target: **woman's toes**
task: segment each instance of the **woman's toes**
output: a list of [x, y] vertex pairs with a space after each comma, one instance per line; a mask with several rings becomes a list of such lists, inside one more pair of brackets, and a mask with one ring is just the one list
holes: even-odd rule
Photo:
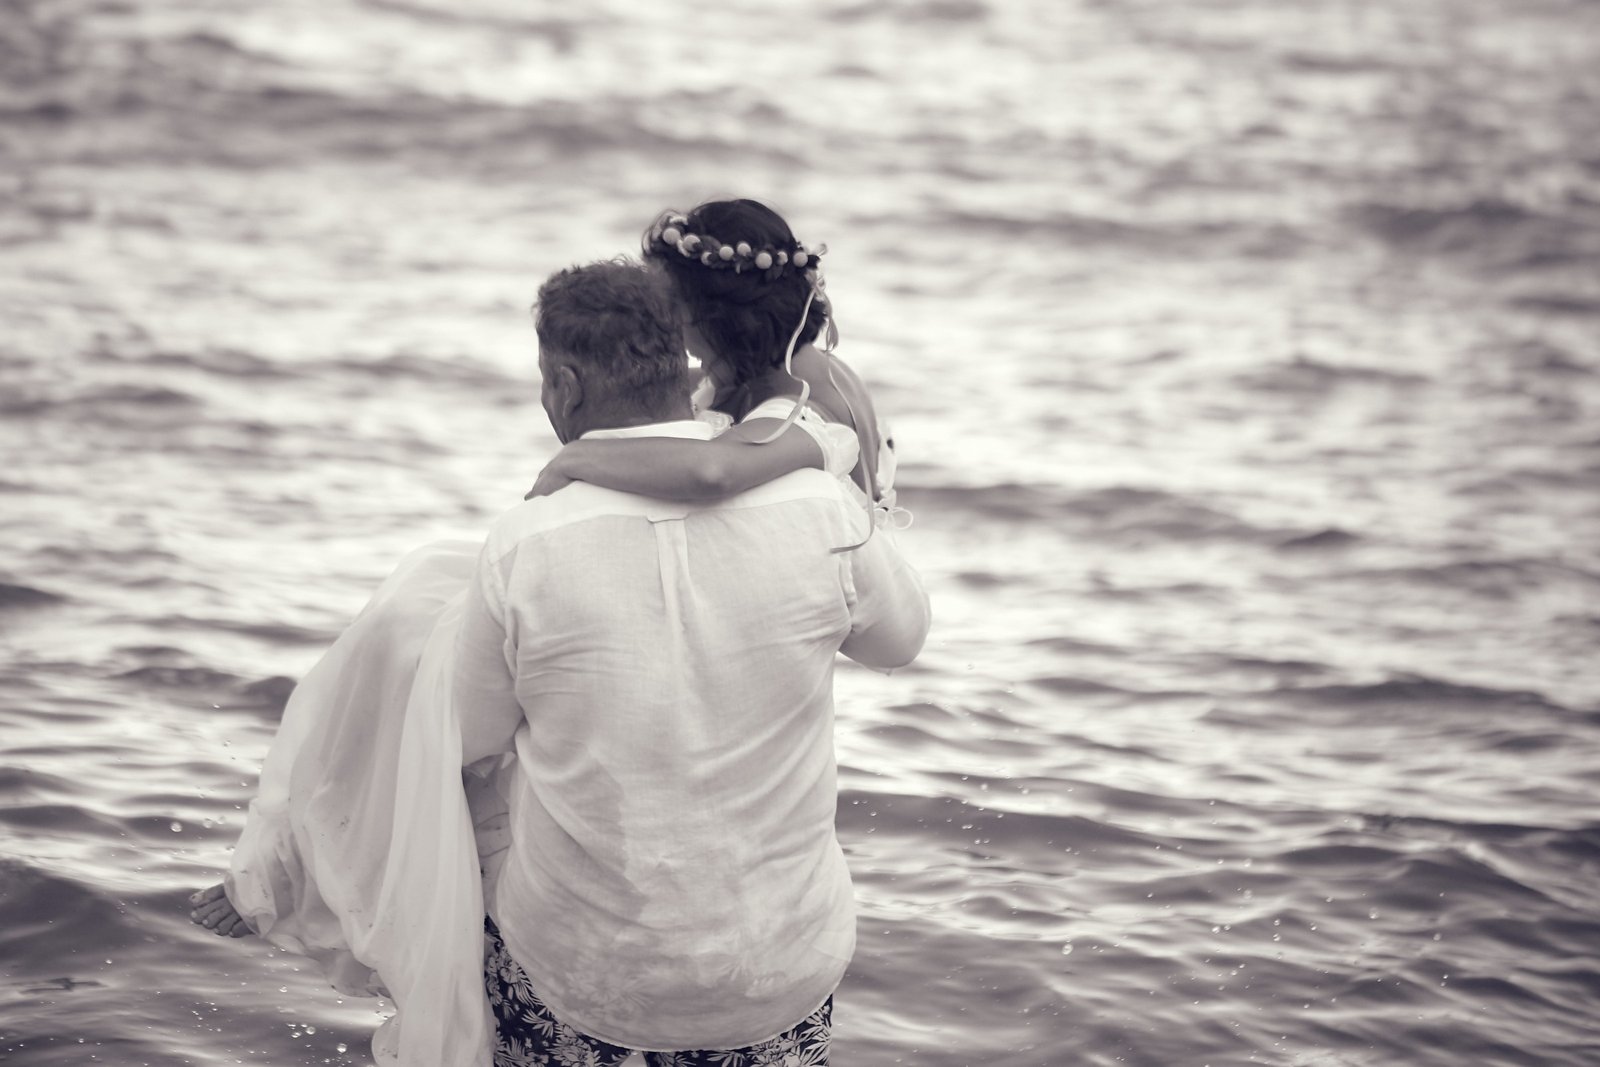
[[191, 905], [198, 906], [213, 902], [224, 897], [224, 887], [220, 883], [198, 890], [190, 896]]
[[207, 927], [215, 927], [220, 919], [234, 912], [231, 905], [226, 899], [219, 901], [214, 901], [196, 909], [194, 920]]
[[217, 935], [238, 938], [255, 932], [241, 917], [228, 899], [221, 883], [192, 893], [189, 898], [191, 905], [190, 917], [193, 922], [210, 930]]
[[249, 931], [242, 918], [235, 912], [230, 911], [217, 925], [216, 931], [219, 935], [233, 937], [244, 936]]

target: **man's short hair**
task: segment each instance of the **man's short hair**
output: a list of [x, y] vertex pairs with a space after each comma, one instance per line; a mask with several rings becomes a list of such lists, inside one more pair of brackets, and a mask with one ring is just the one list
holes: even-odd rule
[[688, 368], [678, 307], [664, 279], [634, 261], [620, 258], [567, 268], [549, 277], [538, 291], [534, 320], [541, 349], [566, 356], [581, 367], [597, 372], [589, 383], [610, 390], [617, 400], [631, 401], [646, 409], [688, 396]]

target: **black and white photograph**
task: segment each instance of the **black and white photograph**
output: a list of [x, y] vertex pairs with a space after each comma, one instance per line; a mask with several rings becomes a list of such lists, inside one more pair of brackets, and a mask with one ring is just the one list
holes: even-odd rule
[[593, 0], [0, 0], [0, 1066], [65, 1067], [1591, 1067], [1600, 1066], [1600, 5], [1593, 0]]

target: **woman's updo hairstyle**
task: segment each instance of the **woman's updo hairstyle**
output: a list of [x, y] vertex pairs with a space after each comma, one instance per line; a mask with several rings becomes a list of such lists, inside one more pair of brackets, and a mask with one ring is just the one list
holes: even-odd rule
[[692, 324], [734, 372], [734, 384], [742, 384], [782, 364], [790, 341], [805, 314], [796, 345], [813, 343], [827, 318], [827, 301], [819, 294], [807, 310], [821, 249], [809, 250], [799, 243], [782, 217], [758, 201], [740, 199], [706, 202], [685, 215], [667, 211], [642, 236], [645, 260], [662, 265]]

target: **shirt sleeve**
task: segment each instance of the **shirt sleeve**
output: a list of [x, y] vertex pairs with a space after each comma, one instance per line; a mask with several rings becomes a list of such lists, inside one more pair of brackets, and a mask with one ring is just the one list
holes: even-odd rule
[[851, 608], [851, 631], [840, 650], [849, 658], [869, 668], [886, 671], [909, 664], [922, 649], [931, 624], [930, 602], [918, 573], [904, 560], [889, 530], [878, 529], [860, 547], [845, 553], [855, 596]]
[[510, 750], [516, 729], [523, 722], [524, 714], [515, 694], [515, 680], [511, 666], [514, 654], [505, 622], [503, 580], [497, 560], [491, 555], [492, 541], [480, 557], [466, 593], [456, 651], [452, 695], [462, 737], [462, 764], [469, 765], [484, 757]]

